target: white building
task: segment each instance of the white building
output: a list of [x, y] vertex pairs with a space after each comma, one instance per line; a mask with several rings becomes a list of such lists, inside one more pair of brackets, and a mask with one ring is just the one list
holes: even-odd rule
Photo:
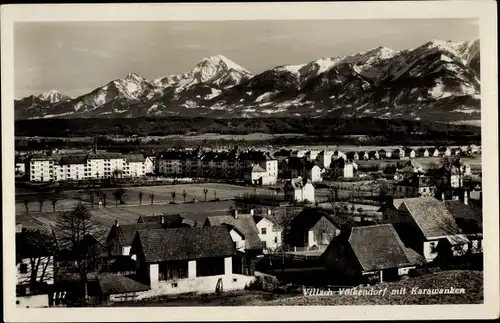
[[330, 168], [330, 164], [331, 164], [334, 153], [332, 151], [324, 150], [317, 155], [316, 159], [317, 161], [321, 166], [322, 167], [327, 169]]
[[322, 174], [324, 171], [323, 169], [316, 164], [313, 165], [307, 166], [306, 165], [304, 176], [305, 178], [309, 179], [314, 183], [323, 181]]
[[29, 163], [29, 177], [30, 181], [37, 181], [44, 182], [54, 180], [54, 171], [53, 167], [55, 162], [52, 156], [35, 155], [30, 158]]
[[142, 154], [130, 154], [125, 156], [126, 160], [124, 172], [124, 176], [129, 177], [141, 177], [145, 175], [146, 173], [146, 169], [145, 162], [146, 160]]
[[251, 168], [248, 168], [244, 176], [245, 180], [257, 185], [272, 185], [276, 184], [277, 180], [278, 168], [278, 160], [267, 160], [264, 162], [254, 164]]
[[145, 167], [145, 174], [153, 174], [155, 171], [155, 162], [156, 156], [149, 156], [145, 158], [145, 163], [144, 161]]
[[256, 224], [259, 237], [263, 244], [264, 252], [269, 251], [273, 251], [277, 249], [281, 245], [282, 241], [282, 230], [281, 228], [272, 217], [269, 213], [266, 215], [254, 215], [254, 220]]
[[285, 200], [292, 201], [303, 202], [305, 201], [313, 203], [315, 202], [315, 190], [313, 185], [309, 181], [304, 184], [302, 178], [298, 178], [287, 181], [284, 187]]

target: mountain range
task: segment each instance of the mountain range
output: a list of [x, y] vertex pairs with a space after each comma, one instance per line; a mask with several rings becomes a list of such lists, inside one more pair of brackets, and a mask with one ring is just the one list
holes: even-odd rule
[[397, 51], [380, 46], [365, 52], [343, 57], [326, 57], [300, 65], [285, 65], [272, 68], [255, 75], [222, 55], [213, 56], [203, 59], [190, 72], [149, 80], [130, 72], [125, 78], [114, 80], [86, 94], [73, 98], [55, 91], [15, 100], [15, 119], [111, 117], [130, 118], [139, 117], [198, 116], [215, 118], [272, 116], [277, 117], [365, 117], [436, 120], [443, 121], [480, 120], [480, 60], [479, 41], [447, 41], [433, 40], [416, 48]]

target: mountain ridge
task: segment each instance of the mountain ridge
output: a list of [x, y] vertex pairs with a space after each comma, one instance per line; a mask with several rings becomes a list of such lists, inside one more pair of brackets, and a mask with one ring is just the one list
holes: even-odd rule
[[198, 62], [191, 71], [150, 80], [132, 72], [128, 73], [125, 78], [114, 80], [74, 99], [55, 92], [49, 94], [15, 100], [15, 119], [104, 117], [124, 117], [199, 116], [224, 118], [229, 116], [252, 117], [270, 116], [333, 117], [337, 116], [421, 119], [443, 118], [452, 121], [475, 118], [480, 119], [480, 67], [479, 41], [451, 41], [433, 40], [412, 49], [394, 50], [381, 46], [363, 52], [341, 57], [324, 57], [302, 64], [277, 66], [254, 75], [222, 54], [207, 57]]

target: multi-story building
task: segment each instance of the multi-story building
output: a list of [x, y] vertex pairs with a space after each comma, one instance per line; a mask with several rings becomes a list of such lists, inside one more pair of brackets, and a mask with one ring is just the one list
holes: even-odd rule
[[29, 177], [30, 181], [38, 181], [43, 182], [50, 181], [54, 180], [54, 172], [53, 168], [55, 161], [55, 157], [51, 156], [39, 155], [38, 154], [32, 156], [29, 160]]
[[60, 155], [45, 156], [39, 155], [32, 156], [29, 161], [30, 181], [39, 181], [43, 182], [52, 181], [97, 179], [116, 177], [140, 177], [145, 175], [145, 158], [142, 154], [124, 155], [117, 153], [90, 153], [88, 154]]

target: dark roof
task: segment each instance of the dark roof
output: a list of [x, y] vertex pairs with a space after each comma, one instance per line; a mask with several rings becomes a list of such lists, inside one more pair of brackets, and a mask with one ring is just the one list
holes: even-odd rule
[[265, 219], [269, 221], [273, 224], [273, 230], [277, 230], [277, 231], [281, 230], [281, 227], [278, 222], [276, 218], [271, 215], [265, 214], [261, 214], [257, 215], [254, 215], [254, 220], [256, 224], [260, 222], [263, 219]]
[[421, 187], [431, 187], [435, 186], [430, 178], [425, 176], [411, 176], [397, 183], [397, 186], [404, 186], [420, 188]]
[[366, 271], [386, 269], [393, 268], [416, 265], [420, 262], [416, 256], [416, 252], [407, 249], [402, 242], [392, 224], [380, 224], [382, 225], [361, 226], [352, 228], [348, 241], [362, 268]]
[[150, 290], [149, 286], [143, 284], [124, 276], [119, 275], [107, 274], [98, 274], [97, 278], [103, 295], [118, 294], [145, 291]]
[[124, 155], [124, 156], [128, 162], [144, 162], [145, 160], [145, 158], [143, 154], [126, 154], [128, 155]]
[[294, 230], [307, 231], [313, 227], [323, 217], [327, 219], [333, 226], [337, 227], [337, 224], [334, 218], [330, 214], [320, 210], [316, 208], [304, 208], [301, 212], [294, 217], [290, 224], [291, 229]]
[[225, 215], [211, 216], [207, 217], [206, 224], [213, 226], [219, 226], [225, 224], [233, 226], [239, 230], [245, 237], [245, 248], [248, 250], [258, 250], [262, 249], [261, 241], [258, 235], [258, 231], [254, 220], [252, 215], [248, 214], [238, 214], [237, 219], [232, 215]]
[[478, 209], [469, 205], [465, 204], [461, 201], [457, 200], [449, 200], [445, 202], [446, 207], [454, 218], [457, 224], [465, 233], [472, 234], [482, 233], [483, 229], [482, 220], [482, 212]]
[[120, 153], [101, 153], [97, 152], [99, 153], [89, 153], [87, 158], [90, 159], [119, 159], [126, 158]]
[[426, 238], [431, 238], [452, 235], [460, 234], [462, 233], [460, 229], [457, 225], [452, 215], [448, 210], [445, 203], [432, 197], [420, 197], [416, 198], [408, 198], [404, 200], [399, 209], [406, 208]]
[[87, 160], [87, 155], [65, 155], [61, 157], [59, 161], [60, 165], [82, 164], [86, 164]]
[[404, 202], [405, 199], [393, 199], [391, 200], [393, 201], [387, 202], [380, 207], [377, 212], [383, 212], [387, 209], [392, 207], [393, 208], [398, 209], [400, 205]]
[[147, 222], [145, 223], [139, 223], [120, 225], [119, 226], [113, 225], [111, 228], [107, 238], [107, 243], [111, 242], [116, 236], [123, 246], [128, 246], [132, 245], [133, 240], [138, 229], [143, 229], [147, 228], [152, 229], [156, 229], [161, 228], [161, 223], [156, 223]]
[[253, 172], [257, 172], [262, 173], [260, 172], [265, 172], [267, 171], [258, 164], [256, 164], [252, 167], [251, 171]]
[[205, 227], [196, 228], [183, 228], [161, 229], [139, 230], [136, 235], [132, 248], [131, 253], [136, 253], [135, 243], [140, 243], [146, 262], [151, 263], [166, 261], [189, 260], [218, 257], [228, 257], [236, 254], [236, 250], [227, 228], [221, 226]]

